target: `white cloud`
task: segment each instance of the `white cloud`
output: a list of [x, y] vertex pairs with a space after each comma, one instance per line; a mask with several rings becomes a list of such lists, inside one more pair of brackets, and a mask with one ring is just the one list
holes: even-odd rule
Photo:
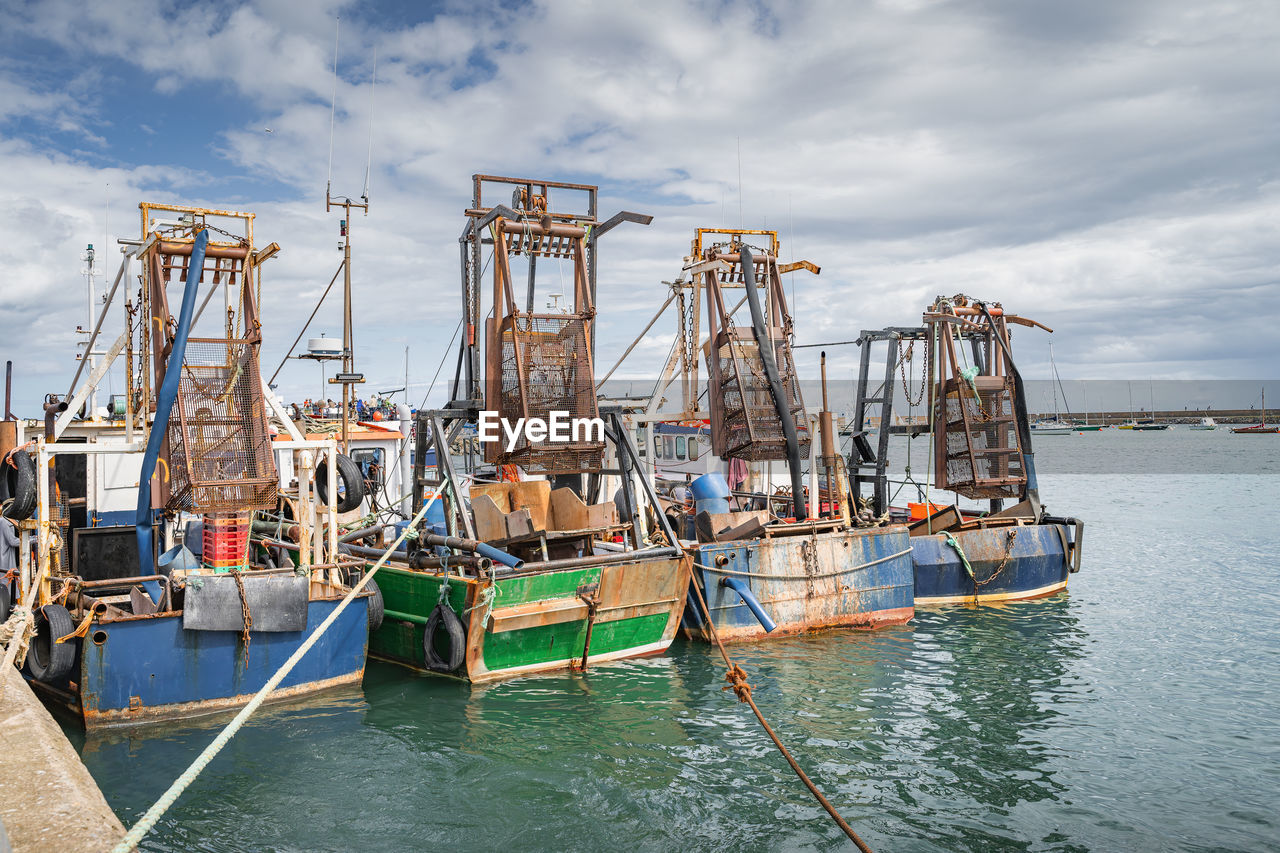
[[[1280, 348], [1270, 327], [1280, 307], [1278, 222], [1276, 20], [1264, 4], [1136, 3], [1020, 8], [982, 2], [748, 5], [668, 2], [639, 5], [540, 3], [510, 11], [454, 5], [423, 23], [373, 22], [362, 6], [344, 5], [335, 141], [334, 192], [360, 194], [365, 168], [372, 49], [379, 49], [371, 216], [355, 219], [358, 357], [373, 386], [398, 386], [405, 345], [412, 347], [415, 383], [431, 379], [458, 317], [457, 241], [474, 171], [597, 181], [604, 215], [625, 208], [656, 214], [652, 227], [622, 227], [601, 242], [600, 366], [609, 367], [663, 299], [695, 226], [738, 223], [738, 145], [741, 153], [743, 224], [780, 228], [785, 252], [821, 264], [822, 277], [796, 281], [798, 331], [802, 340], [849, 339], [861, 328], [910, 323], [933, 295], [967, 291], [1001, 301], [1058, 329], [1056, 355], [1064, 376], [1258, 375], [1271, 372]], [[194, 110], [203, 86], [229, 86], [246, 108], [226, 118], [214, 146], [232, 170], [292, 186], [292, 200], [247, 195], [230, 201], [259, 213], [258, 234], [286, 249], [267, 271], [265, 368], [272, 369], [337, 265], [336, 215], [322, 212], [328, 157], [334, 5], [267, 2], [220, 13], [204, 6], [169, 12], [146, 0], [83, 6], [49, 3], [27, 7], [14, 25], [94, 61], [136, 64], [158, 91], [190, 93]], [[9, 208], [27, 211], [0, 252], [6, 321], [28, 323], [39, 305], [38, 369], [69, 372], [69, 330], [82, 320], [74, 248], [101, 230], [99, 188], [109, 181], [118, 206], [153, 197], [226, 205], [194, 177], [219, 170], [205, 151], [156, 153], [181, 170], [139, 161], [121, 169], [14, 139], [15, 118], [39, 111], [32, 84], [0, 69], [0, 192]], [[656, 373], [668, 343], [653, 336], [623, 368], [630, 375]], [[313, 393], [314, 368], [299, 364], [283, 373], [289, 394]], [[76, 118], [68, 91], [46, 91], [43, 100]], [[313, 331], [336, 330], [336, 305], [324, 308]], [[1042, 348], [1027, 336], [1032, 370], [1044, 368]], [[833, 353], [835, 370], [851, 368], [852, 353]]]

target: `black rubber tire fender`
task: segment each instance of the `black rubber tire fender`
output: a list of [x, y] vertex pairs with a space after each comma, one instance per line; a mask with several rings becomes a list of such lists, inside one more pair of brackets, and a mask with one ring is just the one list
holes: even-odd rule
[[0, 624], [4, 623], [8, 618], [12, 609], [12, 597], [8, 580], [0, 578]]
[[17, 450], [0, 464], [0, 501], [6, 502], [3, 514], [6, 518], [17, 521], [28, 519], [35, 512], [37, 501], [36, 466], [29, 453], [23, 450]]
[[57, 683], [70, 674], [76, 655], [76, 640], [58, 644], [56, 640], [72, 633], [76, 627], [67, 609], [59, 604], [49, 604], [37, 609], [35, 616], [35, 630], [27, 659], [27, 666], [33, 678], [45, 683]]
[[[465, 659], [466, 647], [466, 635], [465, 626], [455, 612], [447, 604], [441, 603], [434, 609], [425, 627], [423, 643], [424, 647], [426, 666], [431, 671], [443, 673], [452, 673], [462, 666]], [[449, 641], [449, 650], [447, 659], [443, 658], [436, 652], [434, 641], [436, 635], [442, 628], [446, 631]]]
[[[371, 579], [365, 586], [365, 591], [371, 593], [366, 597], [367, 605], [368, 629], [371, 634], [382, 625], [385, 613], [385, 606], [383, 596], [380, 589], [375, 581]], [[357, 568], [349, 570], [346, 575], [346, 582], [349, 587], [354, 587], [363, 576], [363, 571]]]
[[[363, 476], [357, 464], [346, 455], [336, 454], [338, 488], [340, 492], [336, 498], [336, 509], [340, 514], [359, 508], [365, 496]], [[328, 473], [326, 460], [316, 467], [316, 486], [317, 494], [321, 502], [327, 504], [328, 500]]]
[[370, 580], [365, 588], [370, 594], [367, 599], [368, 629], [371, 634], [379, 629], [383, 622], [385, 610], [384, 598], [375, 580]]

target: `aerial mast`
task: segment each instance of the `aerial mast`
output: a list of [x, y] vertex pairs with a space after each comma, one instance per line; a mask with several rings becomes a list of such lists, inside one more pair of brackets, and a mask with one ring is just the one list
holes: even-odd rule
[[[370, 117], [370, 159], [366, 169], [364, 192], [360, 201], [353, 201], [348, 197], [337, 198], [332, 195], [331, 188], [333, 153], [333, 129], [336, 110], [338, 43], [338, 28], [341, 22], [339, 17], [335, 22], [334, 79], [333, 98], [331, 104], [331, 131], [328, 178], [326, 184], [326, 213], [341, 207], [344, 216], [340, 221], [343, 281], [343, 334], [342, 371], [336, 376], [329, 379], [330, 384], [342, 385], [341, 446], [343, 454], [349, 454], [350, 426], [350, 407], [352, 400], [351, 385], [363, 383], [363, 377], [354, 370], [352, 306], [351, 262], [351, 212], [353, 208], [362, 210], [367, 217], [369, 206], [369, 171], [371, 167], [372, 123], [372, 103]], [[376, 86], [376, 52], [374, 80]]]
[[[95, 278], [97, 274], [95, 259], [96, 255], [93, 244], [88, 244], [86, 249], [80, 256], [85, 265], [80, 272], [86, 279], [87, 293], [87, 326], [76, 328], [79, 334], [90, 335], [97, 319]], [[81, 357], [86, 361], [91, 376], [97, 364], [97, 356], [106, 354], [104, 350], [94, 348], [94, 339], [86, 342], [86, 348]], [[95, 420], [98, 406], [98, 391], [95, 383], [89, 399], [89, 417]]]

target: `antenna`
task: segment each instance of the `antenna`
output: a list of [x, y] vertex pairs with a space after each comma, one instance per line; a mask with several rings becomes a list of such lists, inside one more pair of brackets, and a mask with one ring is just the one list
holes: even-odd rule
[[371, 92], [369, 126], [368, 145], [368, 155], [364, 188], [362, 199], [367, 203], [369, 199], [369, 189], [371, 170], [371, 163], [373, 128], [376, 90], [376, 45], [373, 54], [373, 67], [371, 79]]
[[337, 69], [339, 37], [340, 16], [336, 16], [335, 21], [335, 40], [333, 70], [333, 92], [331, 100], [331, 114], [330, 143], [326, 195], [331, 184], [334, 140], [334, 129], [336, 109], [336, 93], [338, 85]]
[[[794, 248], [794, 223], [792, 203], [792, 195], [790, 191], [788, 194], [788, 223], [789, 235], [788, 240], [790, 261], [794, 262], [795, 255]], [[791, 276], [791, 310], [795, 311], [797, 306], [796, 295], [796, 276]], [[792, 339], [792, 343], [794, 346], [795, 331], [793, 326]]]
[[738, 190], [739, 198], [739, 215], [740, 213], [739, 229], [743, 228], [743, 207], [742, 184], [742, 175], [741, 154], [740, 135], [737, 139]]

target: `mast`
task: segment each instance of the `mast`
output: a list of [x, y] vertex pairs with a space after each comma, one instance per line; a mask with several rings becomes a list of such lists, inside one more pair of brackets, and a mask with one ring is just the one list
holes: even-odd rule
[[328, 184], [326, 190], [326, 213], [336, 207], [343, 210], [344, 217], [340, 221], [340, 235], [343, 239], [343, 331], [342, 376], [330, 378], [329, 383], [342, 385], [342, 413], [341, 446], [343, 455], [349, 455], [350, 420], [349, 411], [351, 400], [351, 385], [360, 380], [353, 379], [354, 369], [352, 307], [351, 250], [351, 208], [362, 209], [367, 217], [369, 205], [367, 197], [361, 202], [353, 202], [349, 197], [339, 200], [332, 198]]
[[[95, 279], [97, 272], [95, 261], [96, 254], [93, 244], [87, 244], [87, 248], [80, 258], [86, 264], [80, 273], [85, 277], [87, 289], [87, 317], [88, 325], [76, 331], [91, 336], [90, 330], [95, 329], [97, 320]], [[97, 363], [97, 355], [107, 355], [105, 351], [95, 348], [95, 341], [91, 338], [85, 345], [86, 349], [81, 357], [87, 362], [90, 377], [92, 376]], [[95, 382], [89, 397], [89, 417], [96, 420], [98, 404], [98, 390]]]
[[1053, 386], [1053, 392], [1055, 417], [1054, 418], [1055, 424], [1060, 420], [1058, 404], [1058, 390], [1056, 382], [1057, 378], [1056, 363], [1054, 359], [1052, 341], [1052, 337], [1049, 338], [1049, 346], [1051, 362], [1051, 367], [1054, 379]]

